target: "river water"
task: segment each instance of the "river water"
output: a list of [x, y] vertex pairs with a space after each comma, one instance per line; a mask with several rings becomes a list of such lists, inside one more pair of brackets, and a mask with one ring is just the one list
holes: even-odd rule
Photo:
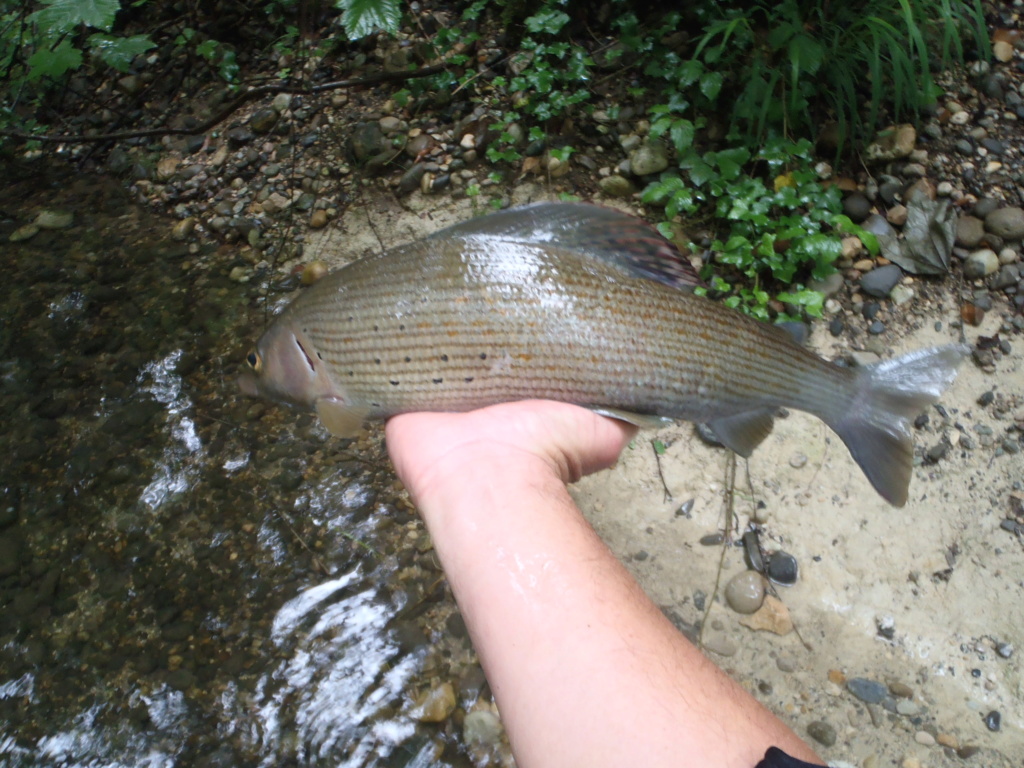
[[[172, 223], [131, 203], [119, 182], [33, 171], [8, 184], [0, 199], [0, 231], [6, 275], [0, 317], [0, 567], [0, 766], [356, 766], [497, 765], [511, 762], [484, 679], [422, 526], [394, 478], [377, 431], [355, 443], [330, 439], [311, 416], [240, 397], [234, 382], [239, 363], [270, 314], [292, 294], [267, 288], [275, 276], [235, 283], [230, 270], [253, 260], [235, 246], [194, 246], [170, 239]], [[9, 235], [46, 208], [73, 212], [73, 225], [10, 244]], [[463, 734], [470, 712], [476, 728], [467, 747]]]

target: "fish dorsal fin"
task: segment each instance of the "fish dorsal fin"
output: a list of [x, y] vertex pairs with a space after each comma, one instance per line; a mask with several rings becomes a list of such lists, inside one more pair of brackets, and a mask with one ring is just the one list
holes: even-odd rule
[[717, 438], [727, 447], [744, 458], [748, 458], [756, 447], [766, 438], [773, 428], [774, 417], [772, 409], [760, 409], [714, 419], [708, 423]]
[[448, 227], [432, 234], [428, 239], [460, 238], [489, 239], [533, 245], [556, 245], [561, 248], [583, 253], [625, 269], [635, 276], [651, 279], [685, 291], [704, 285], [694, 268], [673, 243], [667, 240], [651, 225], [639, 218], [608, 207], [585, 203], [540, 202], [490, 214]]
[[335, 398], [323, 397], [316, 400], [315, 406], [319, 419], [326, 429], [334, 436], [344, 438], [350, 438], [355, 436], [362, 430], [364, 422], [369, 413], [369, 408], [346, 405], [342, 400]]

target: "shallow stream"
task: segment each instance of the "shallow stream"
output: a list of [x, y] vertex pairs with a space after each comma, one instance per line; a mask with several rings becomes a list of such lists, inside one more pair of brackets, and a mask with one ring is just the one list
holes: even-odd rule
[[[356, 444], [330, 439], [310, 416], [241, 398], [234, 384], [238, 363], [286, 292], [266, 292], [266, 280], [239, 284], [228, 277], [241, 258], [236, 247], [196, 247], [170, 239], [172, 223], [132, 204], [116, 181], [36, 175], [8, 184], [0, 199], [0, 228], [6, 272], [0, 312], [0, 573], [0, 766], [478, 765], [508, 761], [498, 730], [471, 751], [462, 742], [462, 716], [491, 708], [484, 680], [425, 533], [392, 475], [378, 432]], [[74, 212], [73, 225], [10, 244], [8, 236], [45, 208]]]

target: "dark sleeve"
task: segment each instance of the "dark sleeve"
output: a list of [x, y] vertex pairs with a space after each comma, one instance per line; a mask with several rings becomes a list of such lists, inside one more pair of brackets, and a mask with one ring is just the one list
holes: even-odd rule
[[781, 750], [775, 747], [771, 747], [767, 751], [764, 759], [757, 764], [754, 768], [827, 768], [824, 766], [806, 762], [789, 756]]

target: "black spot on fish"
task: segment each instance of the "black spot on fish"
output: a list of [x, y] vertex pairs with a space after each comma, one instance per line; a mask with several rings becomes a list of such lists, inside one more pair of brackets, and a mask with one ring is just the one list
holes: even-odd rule
[[398, 386], [400, 382], [397, 380], [389, 380], [389, 383], [394, 386]]
[[374, 360], [375, 364], [381, 364], [381, 360], [379, 358], [375, 358]]
[[379, 403], [371, 403], [372, 406], [377, 408], [381, 407]]
[[349, 316], [347, 319], [348, 322], [352, 322], [354, 318], [353, 316]]
[[350, 377], [354, 376], [354, 372], [350, 370], [348, 373], [348, 374]]
[[317, 351], [317, 356], [320, 360], [324, 360], [323, 355], [320, 351]]
[[400, 331], [404, 331], [405, 330], [405, 326], [404, 324], [400, 324], [399, 329]]
[[407, 356], [403, 359], [406, 363], [410, 363], [411, 361], [411, 357]]
[[442, 354], [440, 357], [440, 359], [444, 362], [448, 362], [449, 359], [447, 355], [446, 354]]
[[487, 353], [483, 352], [479, 354], [479, 356], [481, 360], [486, 360], [487, 358]]
[[438, 378], [436, 379], [432, 379], [432, 382], [435, 384], [439, 384], [443, 383], [443, 378]]
[[373, 328], [374, 332], [378, 332], [379, 330], [379, 326], [375, 324]]
[[467, 383], [471, 383], [474, 379], [474, 377], [467, 377], [463, 380]]

